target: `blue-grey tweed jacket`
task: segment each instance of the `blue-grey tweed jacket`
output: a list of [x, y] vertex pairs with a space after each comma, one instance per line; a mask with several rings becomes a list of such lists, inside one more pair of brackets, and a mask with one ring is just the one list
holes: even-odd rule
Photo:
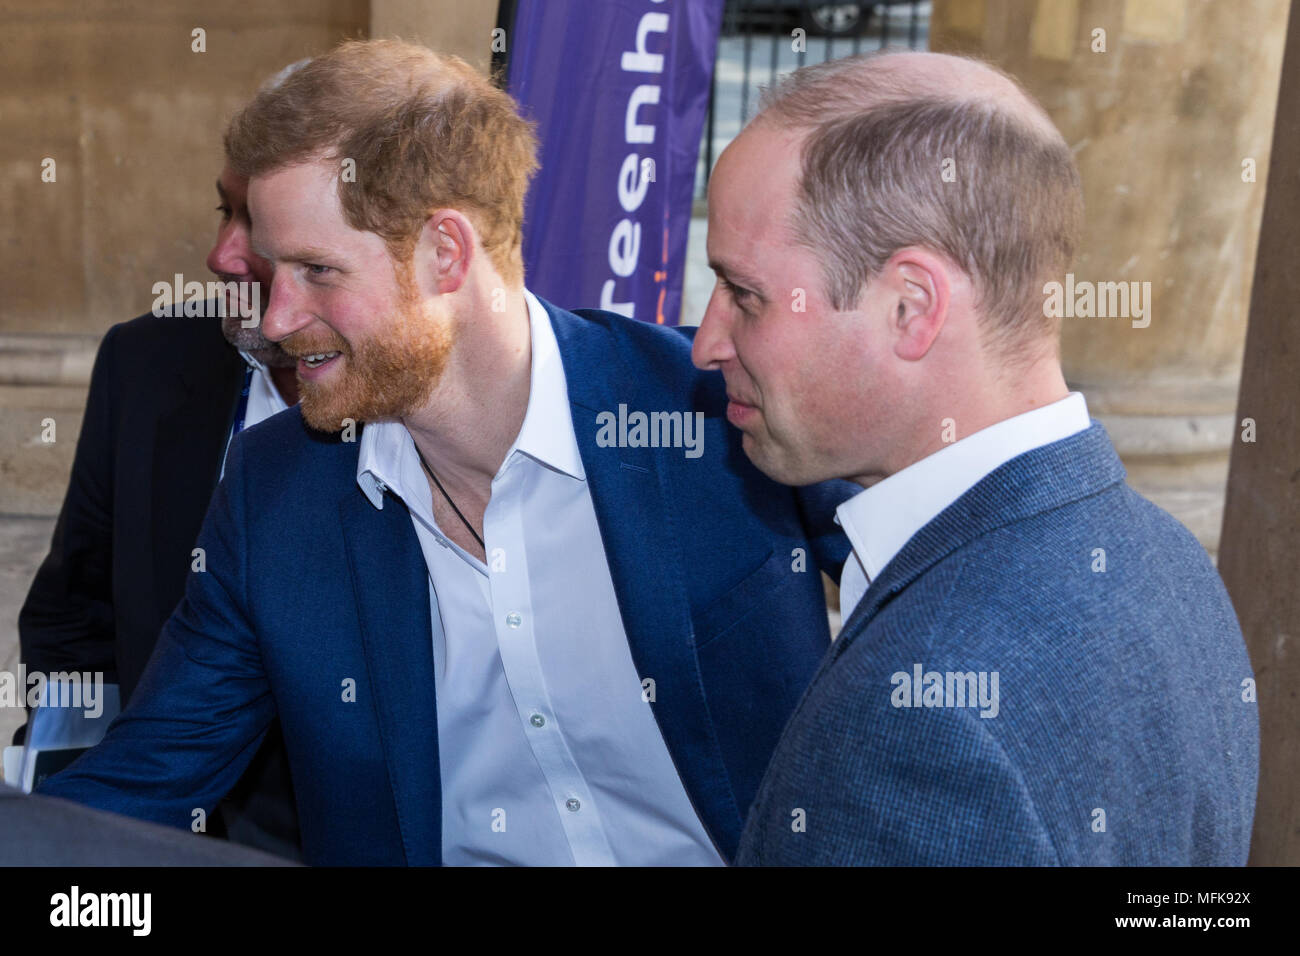
[[1125, 472], [1102, 426], [1095, 421], [1087, 431], [1021, 455], [988, 475], [916, 534], [874, 581], [849, 619], [787, 725], [747, 820], [737, 863], [773, 865], [1243, 865], [1248, 854], [1258, 775], [1258, 721], [1251, 666], [1228, 595], [1205, 551], [1181, 524], [1124, 484]]

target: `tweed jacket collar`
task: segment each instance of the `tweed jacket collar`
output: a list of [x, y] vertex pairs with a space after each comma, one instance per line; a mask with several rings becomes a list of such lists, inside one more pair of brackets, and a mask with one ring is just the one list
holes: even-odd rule
[[916, 533], [875, 578], [844, 625], [827, 663], [838, 657], [890, 600], [941, 559], [982, 535], [1028, 517], [1080, 500], [1125, 480], [1126, 472], [1103, 426], [1094, 419], [1087, 430], [1020, 455], [991, 472]]

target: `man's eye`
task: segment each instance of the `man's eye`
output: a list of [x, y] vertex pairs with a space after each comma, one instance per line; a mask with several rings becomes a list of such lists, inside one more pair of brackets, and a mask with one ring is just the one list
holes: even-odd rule
[[317, 264], [306, 263], [305, 267], [310, 275], [315, 276], [323, 276], [329, 273], [332, 269], [331, 267]]
[[724, 279], [720, 280], [729, 293], [735, 303], [742, 306], [753, 298], [754, 294], [749, 290], [735, 285]]
[[215, 208], [222, 214], [223, 220], [229, 220], [232, 215], [232, 209], [229, 205], [223, 204]]

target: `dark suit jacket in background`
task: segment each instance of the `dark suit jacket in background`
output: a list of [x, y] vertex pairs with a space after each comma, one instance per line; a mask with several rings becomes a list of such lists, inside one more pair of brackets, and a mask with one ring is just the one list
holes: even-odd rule
[[[214, 303], [208, 303], [204, 317], [143, 316], [109, 329], [98, 350], [70, 481], [48, 555], [38, 571], [18, 619], [22, 659], [31, 671], [97, 671], [119, 684], [124, 707], [131, 698], [164, 624], [182, 597], [198, 533], [218, 478], [245, 366], [238, 352], [224, 339]], [[221, 809], [233, 837], [271, 850], [298, 843], [296, 816], [280, 734], [273, 726], [264, 748]], [[247, 825], [270, 834], [266, 841]]]
[[[1244, 865], [1249, 850], [1259, 762], [1258, 705], [1241, 697], [1252, 667], [1226, 589], [1203, 548], [1181, 524], [1124, 484], [1125, 472], [1101, 424], [1017, 457], [992, 472], [918, 532], [870, 584], [783, 734], [746, 827], [738, 862], [775, 865]], [[971, 707], [895, 707], [893, 674], [912, 674], [915, 665], [940, 673], [999, 672], [999, 712], [987, 718]], [[1094, 570], [1097, 549], [1105, 549], [1105, 571]]]

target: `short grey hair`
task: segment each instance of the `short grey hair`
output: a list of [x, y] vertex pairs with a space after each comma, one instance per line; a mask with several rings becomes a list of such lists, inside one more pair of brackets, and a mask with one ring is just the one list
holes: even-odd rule
[[[871, 69], [872, 56], [841, 59], [796, 70], [763, 96], [760, 119], [807, 131], [802, 143], [802, 167], [791, 225], [797, 240], [821, 257], [825, 293], [835, 309], [853, 309], [865, 283], [878, 274], [896, 251], [914, 245], [940, 252], [962, 268], [972, 280], [981, 329], [1008, 356], [1019, 355], [1059, 332], [1059, 322], [1044, 316], [1042, 285], [1065, 271], [1076, 251], [1083, 222], [1083, 197], [1080, 177], [1071, 150], [1032, 98], [1025, 94], [1043, 122], [1036, 123], [987, 98], [904, 89], [894, 71]], [[955, 178], [944, 181], [944, 160], [952, 160]]]

